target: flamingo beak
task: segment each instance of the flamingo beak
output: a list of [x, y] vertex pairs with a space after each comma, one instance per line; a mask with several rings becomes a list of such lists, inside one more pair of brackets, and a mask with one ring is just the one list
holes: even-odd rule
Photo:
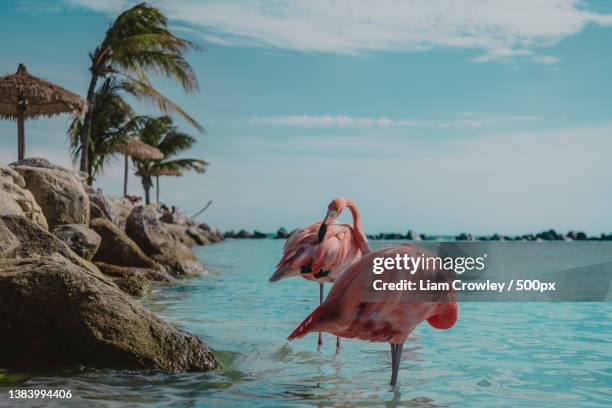
[[327, 230], [328, 225], [331, 221], [332, 223], [338, 215], [338, 212], [333, 210], [328, 210], [328, 211], [322, 223], [318, 232], [318, 242], [320, 243], [324, 240]]

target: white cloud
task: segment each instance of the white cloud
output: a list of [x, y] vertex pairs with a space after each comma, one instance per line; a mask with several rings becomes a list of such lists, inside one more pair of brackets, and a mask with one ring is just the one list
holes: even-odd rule
[[291, 115], [281, 116], [259, 117], [248, 119], [248, 123], [254, 125], [277, 126], [307, 128], [329, 128], [333, 127], [348, 128], [394, 127], [392, 126], [405, 127], [438, 127], [442, 128], [457, 127], [464, 127], [473, 128], [485, 125], [498, 124], [502, 122], [517, 122], [534, 120], [538, 117], [528, 115], [516, 116], [509, 116], [493, 118], [476, 118], [471, 112], [467, 118], [444, 122], [430, 122], [407, 119], [393, 119], [386, 117], [355, 117], [343, 115], [334, 116], [330, 115], [314, 116], [316, 115]]
[[[197, 29], [203, 37], [216, 43], [276, 48], [307, 52], [354, 54], [382, 51], [418, 51], [436, 48], [455, 48], [481, 51], [483, 55], [473, 58], [474, 62], [523, 58], [542, 64], [553, 64], [559, 61], [557, 57], [537, 54], [537, 49], [552, 46], [562, 39], [580, 32], [587, 24], [612, 25], [612, 15], [588, 11], [584, 2], [579, 0], [463, 0], [414, 0], [410, 1], [392, 0], [279, 0], [272, 2], [260, 0], [235, 1], [160, 0], [154, 3], [165, 10], [172, 19]], [[125, 0], [65, 0], [69, 3], [97, 11], [114, 13], [136, 2]]]
[[336, 116], [332, 116], [288, 115], [287, 116], [262, 117], [249, 119], [249, 123], [259, 125], [298, 127], [310, 128], [319, 127], [332, 127], [355, 128], [378, 127], [403, 126], [417, 126], [419, 122], [408, 120], [393, 120], [385, 117], [375, 118], [366, 117]]

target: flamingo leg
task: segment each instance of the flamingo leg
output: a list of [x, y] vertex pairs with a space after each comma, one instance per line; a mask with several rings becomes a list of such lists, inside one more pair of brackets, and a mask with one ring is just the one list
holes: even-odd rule
[[[324, 289], [324, 283], [320, 283], [320, 305], [323, 301]], [[318, 347], [320, 348], [323, 344], [322, 332], [319, 332], [318, 343]]]
[[391, 349], [391, 353], [392, 367], [392, 371], [395, 366], [395, 362], [396, 352], [395, 354], [396, 345], [392, 343], [390, 343]]
[[340, 341], [340, 337], [337, 336], [336, 347], [336, 353], [337, 355], [340, 351], [340, 345], [341, 347]]
[[396, 385], [398, 377], [399, 368], [401, 359], [401, 355], [403, 350], [403, 343], [399, 344], [391, 344], [392, 364], [392, 375], [390, 385], [392, 386]]

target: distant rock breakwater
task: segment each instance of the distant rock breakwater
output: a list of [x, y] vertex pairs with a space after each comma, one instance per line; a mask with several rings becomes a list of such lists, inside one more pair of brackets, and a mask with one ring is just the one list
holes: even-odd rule
[[[612, 241], [612, 233], [608, 234], [603, 233], [597, 236], [588, 236], [585, 232], [577, 231], [570, 231], [566, 233], [559, 233], [552, 229], [543, 232], [518, 235], [504, 235], [500, 234], [484, 235], [477, 235], [469, 233], [462, 233], [455, 236], [447, 236], [428, 234], [418, 234], [410, 230], [406, 234], [396, 233], [367, 234], [368, 240], [396, 240], [419, 241], [453, 240], [456, 241]], [[224, 238], [245, 239], [259, 239], [264, 238], [285, 239], [289, 237], [293, 231], [289, 233], [285, 228], [281, 228], [275, 233], [266, 233], [258, 231], [251, 232], [246, 230], [234, 231], [228, 231], [223, 234]]]

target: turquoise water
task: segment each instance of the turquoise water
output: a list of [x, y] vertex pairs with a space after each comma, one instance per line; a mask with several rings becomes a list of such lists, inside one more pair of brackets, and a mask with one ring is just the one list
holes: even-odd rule
[[[70, 388], [74, 396], [70, 403], [55, 401], [50, 406], [124, 407], [159, 406], [189, 407], [352, 406], [360, 407], [515, 406], [612, 406], [612, 303], [466, 303], [461, 305], [459, 322], [452, 330], [440, 331], [422, 324], [405, 345], [398, 388], [389, 387], [390, 360], [388, 344], [343, 340], [341, 354], [336, 354], [334, 337], [326, 334], [323, 349], [317, 351], [315, 334], [289, 344], [285, 338], [319, 300], [317, 284], [296, 278], [269, 284], [268, 279], [285, 241], [267, 240], [231, 240], [221, 244], [196, 249], [211, 271], [211, 275], [170, 286], [159, 287], [145, 304], [163, 318], [201, 337], [217, 352], [225, 367], [217, 372], [174, 375], [158, 373], [128, 373], [105, 371], [38, 377], [16, 381], [10, 388]], [[0, 389], [0, 405], [6, 404], [6, 386]]]

